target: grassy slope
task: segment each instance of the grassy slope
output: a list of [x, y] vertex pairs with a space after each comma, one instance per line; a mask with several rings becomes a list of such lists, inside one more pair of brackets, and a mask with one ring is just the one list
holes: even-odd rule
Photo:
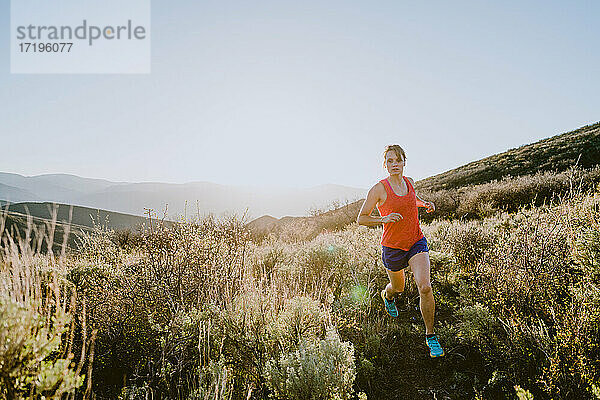
[[[309, 239], [314, 237], [325, 230], [339, 229], [355, 221], [357, 215], [363, 203], [364, 198], [355, 202], [347, 204], [337, 209], [327, 211], [315, 216], [297, 217], [286, 216], [279, 219], [269, 216], [262, 216], [248, 223], [246, 226], [250, 231], [259, 236], [265, 235], [271, 232], [286, 236], [286, 233], [297, 232], [302, 233], [296, 238]], [[374, 208], [373, 215], [378, 215], [378, 210]]]
[[[9, 233], [13, 237], [25, 237], [28, 229], [28, 220], [27, 216], [18, 214], [8, 214], [3, 217], [1, 215], [0, 218], [4, 218], [4, 231]], [[30, 235], [32, 239], [31, 244], [35, 247], [37, 232], [41, 233], [40, 237], [44, 237], [48, 231], [49, 224], [48, 220], [36, 217], [32, 217], [33, 229]], [[90, 232], [91, 228], [80, 225], [70, 224], [72, 225], [68, 228], [69, 234], [67, 246], [72, 249], [77, 247], [77, 238], [83, 232]], [[55, 253], [60, 252], [62, 245], [65, 232], [67, 228], [67, 224], [56, 222], [53, 238], [53, 250]], [[45, 240], [40, 249], [45, 252], [47, 248]], [[2, 227], [2, 223], [0, 220], [0, 227]], [[3, 234], [0, 231], [0, 236]]]
[[[55, 252], [59, 250], [63, 240], [63, 233], [70, 221], [70, 233], [68, 244], [69, 248], [75, 248], [78, 234], [91, 231], [95, 223], [113, 230], [123, 230], [127, 229], [138, 230], [144, 225], [148, 225], [148, 218], [109, 211], [77, 206], [72, 206], [72, 218], [69, 217], [71, 206], [63, 204], [58, 204], [53, 248]], [[22, 203], [3, 204], [2, 210], [7, 212], [5, 226], [5, 231], [13, 235], [17, 232], [23, 237], [28, 227], [27, 215], [31, 215], [33, 224], [38, 231], [48, 231], [48, 227], [52, 219], [52, 203], [40, 203], [28, 202]], [[166, 225], [171, 223], [165, 221]], [[42, 248], [46, 248], [45, 244]]]
[[600, 163], [600, 123], [596, 123], [562, 134], [482, 159], [432, 177], [417, 182], [417, 188], [433, 190], [457, 188], [469, 185], [480, 184], [500, 179], [507, 175], [520, 176], [542, 171], [563, 171], [574, 165], [579, 158], [578, 165], [583, 168], [590, 168]]
[[[108, 228], [117, 230], [130, 228], [132, 229], [140, 227], [142, 224], [147, 223], [147, 218], [120, 213], [78, 206], [73, 206], [71, 223], [73, 224], [91, 228], [93, 227], [93, 221], [104, 225]], [[27, 202], [10, 204], [8, 209], [9, 213], [15, 213], [25, 215], [29, 214], [35, 217], [43, 219], [50, 220], [53, 204], [48, 202], [40, 203]], [[58, 204], [57, 220], [65, 223], [69, 222], [70, 205]]]

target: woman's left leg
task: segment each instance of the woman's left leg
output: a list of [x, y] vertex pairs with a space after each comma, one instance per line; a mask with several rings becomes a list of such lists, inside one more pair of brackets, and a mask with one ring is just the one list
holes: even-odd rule
[[409, 265], [411, 268], [420, 296], [420, 307], [426, 328], [426, 334], [434, 334], [434, 324], [435, 304], [430, 279], [430, 262], [428, 252], [423, 252], [415, 255], [409, 260]]

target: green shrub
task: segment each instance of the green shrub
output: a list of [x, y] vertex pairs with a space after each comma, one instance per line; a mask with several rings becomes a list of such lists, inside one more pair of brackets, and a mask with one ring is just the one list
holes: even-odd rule
[[598, 399], [600, 399], [600, 386], [598, 385], [592, 385], [592, 394]]
[[146, 386], [139, 387], [137, 386], [125, 386], [122, 390], [120, 396], [119, 394], [118, 400], [146, 400], [148, 395], [151, 393], [150, 389]]
[[595, 224], [584, 229], [575, 242], [575, 248], [574, 259], [583, 269], [584, 273], [589, 275], [592, 280], [597, 284], [600, 284], [600, 224]]
[[307, 340], [316, 339], [322, 336], [325, 330], [325, 325], [327, 321], [327, 316], [320, 303], [307, 297], [295, 297], [286, 300], [283, 308], [278, 315], [273, 326], [274, 332], [279, 342], [288, 349], [299, 345], [302, 340]]
[[453, 256], [459, 266], [470, 269], [482, 264], [484, 261], [489, 249], [493, 248], [496, 241], [496, 234], [486, 226], [476, 221], [462, 222], [454, 221], [440, 225], [434, 235], [443, 238], [439, 241], [444, 245], [442, 251], [445, 250]]
[[348, 256], [346, 250], [342, 247], [331, 244], [322, 243], [318, 240], [314, 240], [303, 247], [295, 254], [295, 262], [296, 268], [293, 272], [292, 279], [296, 280], [297, 287], [301, 288], [320, 300], [324, 300], [330, 291], [337, 298], [340, 294], [348, 280]]
[[233, 398], [234, 391], [233, 386], [233, 375], [231, 367], [226, 367], [222, 360], [218, 362], [211, 362], [210, 365], [201, 369], [198, 374], [198, 383], [191, 385], [196, 387], [188, 396], [186, 400], [229, 400]]
[[[75, 304], [75, 297], [71, 297], [70, 287], [62, 280], [60, 271], [64, 266], [61, 259], [53, 262], [50, 258], [34, 253], [25, 241], [20, 243], [18, 250], [14, 242], [5, 247], [0, 257], [0, 399], [59, 399], [68, 394], [72, 394], [83, 384], [84, 376], [81, 372], [87, 358], [83, 352], [79, 360], [75, 359], [73, 344], [75, 325], [73, 313]], [[85, 313], [78, 322], [85, 321]], [[85, 339], [83, 345], [90, 345]], [[10, 243], [10, 239], [4, 243]]]
[[72, 317], [59, 304], [54, 312], [48, 310], [39, 312], [39, 306], [30, 303], [26, 304], [18, 303], [4, 294], [0, 294], [0, 352], [0, 398], [7, 399], [43, 398], [48, 399], [61, 399], [64, 394], [72, 393], [82, 385], [84, 378], [71, 365], [73, 354], [59, 355], [64, 349], [63, 335], [67, 334]]
[[527, 390], [524, 389], [517, 385], [515, 388], [516, 394], [519, 400], [534, 400], [534, 398], [532, 394]]
[[466, 306], [459, 310], [457, 314], [460, 321], [458, 325], [459, 330], [459, 334], [463, 339], [480, 346], [492, 341], [491, 334], [499, 329], [500, 327], [499, 323], [487, 307], [477, 302], [474, 306]]
[[298, 350], [283, 355], [277, 360], [272, 360], [267, 363], [265, 370], [265, 375], [268, 384], [272, 391], [272, 396], [277, 399], [304, 400], [344, 400], [349, 399], [353, 392], [352, 385], [355, 377], [354, 352], [352, 344], [342, 342], [334, 330], [328, 330], [325, 340], [317, 341], [305, 341], [301, 343]]

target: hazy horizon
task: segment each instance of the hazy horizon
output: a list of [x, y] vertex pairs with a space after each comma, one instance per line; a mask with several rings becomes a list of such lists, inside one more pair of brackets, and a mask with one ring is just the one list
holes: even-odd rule
[[[107, 181], [116, 184], [156, 184], [179, 185], [188, 185], [205, 183], [224, 186], [234, 186], [238, 188], [256, 188], [269, 187], [286, 189], [299, 188], [310, 188], [330, 185], [347, 187], [358, 188], [353, 186], [330, 183], [317, 184], [305, 186], [286, 185], [260, 184], [251, 185], [247, 184], [231, 184], [218, 182], [204, 181], [169, 182], [161, 181], [115, 181], [100, 177], [91, 177], [68, 173], [63, 173], [59, 172], [53, 173], [44, 173], [33, 175], [26, 174], [9, 171], [0, 171], [0, 174], [4, 173], [9, 174], [16, 174], [28, 178], [46, 176], [70, 176], [87, 179]], [[363, 188], [357, 187], [361, 189], [366, 189], [368, 188]]]

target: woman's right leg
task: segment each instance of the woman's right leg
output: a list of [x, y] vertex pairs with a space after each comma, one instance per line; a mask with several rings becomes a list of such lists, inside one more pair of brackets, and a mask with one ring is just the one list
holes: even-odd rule
[[391, 300], [399, 293], [404, 292], [405, 282], [405, 276], [404, 269], [397, 271], [393, 271], [386, 269], [390, 281], [387, 285], [385, 289], [387, 299]]

